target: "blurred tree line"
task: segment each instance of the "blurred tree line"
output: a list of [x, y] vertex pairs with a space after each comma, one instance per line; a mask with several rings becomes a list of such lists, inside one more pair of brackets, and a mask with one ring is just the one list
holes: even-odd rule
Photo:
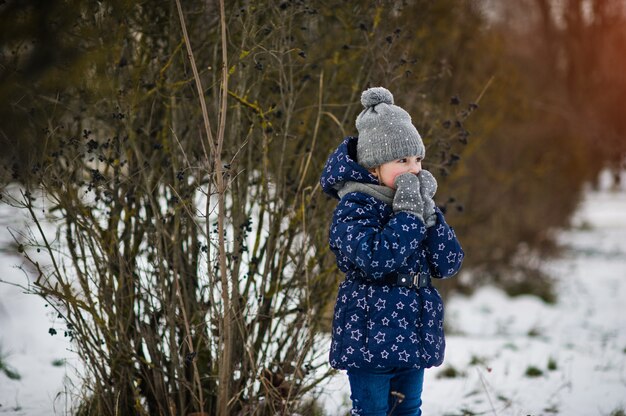
[[482, 102], [482, 110], [472, 120], [472, 128], [480, 134], [482, 142], [466, 152], [450, 183], [450, 193], [465, 203], [466, 210], [460, 217], [460, 235], [469, 235], [471, 264], [476, 266], [477, 280], [493, 279], [511, 293], [535, 293], [547, 300], [553, 300], [548, 277], [541, 274], [537, 267], [541, 256], [555, 254], [554, 230], [566, 226], [581, 197], [584, 182], [596, 183], [599, 171], [606, 167], [612, 169], [618, 182], [626, 157], [626, 117], [621, 102], [626, 96], [626, 58], [622, 52], [626, 42], [626, 2], [619, 0], [527, 0], [508, 2], [485, 0], [480, 3], [488, 24], [481, 29], [488, 31], [499, 56], [499, 67], [492, 69], [496, 79], [494, 86]]
[[[514, 293], [532, 290], [550, 300], [549, 282], [536, 269], [536, 258], [554, 251], [553, 229], [565, 226], [579, 199], [582, 185], [608, 163], [618, 163], [626, 147], [619, 99], [624, 95], [624, 59], [616, 51], [624, 43], [622, 2], [572, 0], [559, 10], [557, 2], [529, 0], [506, 5], [484, 1], [424, 0], [381, 2], [315, 1], [133, 1], [6, 1], [0, 3], [0, 133], [3, 200], [27, 211], [34, 229], [44, 220], [57, 224], [57, 234], [16, 233], [17, 249], [31, 264], [35, 292], [45, 297], [67, 321], [67, 330], [88, 370], [78, 414], [268, 414], [293, 411], [312, 412], [305, 399], [325, 377], [323, 332], [328, 326], [339, 276], [327, 246], [327, 230], [334, 203], [322, 194], [317, 183], [324, 160], [345, 135], [353, 135], [361, 90], [383, 84], [395, 94], [396, 102], [409, 111], [428, 148], [425, 165], [440, 181], [437, 202], [444, 207], [466, 250], [466, 278], [445, 283], [444, 290], [467, 290], [481, 282], [492, 280]], [[36, 248], [48, 253], [51, 267], [41, 265], [31, 254]]]

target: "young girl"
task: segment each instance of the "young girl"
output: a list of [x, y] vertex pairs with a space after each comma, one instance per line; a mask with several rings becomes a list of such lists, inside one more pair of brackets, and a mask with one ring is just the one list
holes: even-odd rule
[[435, 178], [420, 166], [426, 152], [423, 143], [407, 112], [394, 104], [392, 94], [384, 88], [372, 88], [363, 92], [361, 102], [365, 108], [355, 121], [359, 136], [346, 138], [328, 160], [321, 178], [321, 184], [325, 192], [340, 200], [335, 210], [329, 236], [330, 247], [335, 254], [339, 268], [346, 276], [339, 288], [334, 314], [330, 362], [334, 368], [347, 370], [350, 384], [354, 415], [421, 415], [421, 394], [425, 367], [440, 366], [444, 358], [443, 305], [439, 294], [431, 284], [431, 278], [447, 278], [456, 274], [462, 263], [463, 251], [454, 233], [433, 201], [437, 186]]

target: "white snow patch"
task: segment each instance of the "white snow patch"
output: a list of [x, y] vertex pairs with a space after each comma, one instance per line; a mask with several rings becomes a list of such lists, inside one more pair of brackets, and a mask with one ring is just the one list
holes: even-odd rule
[[[0, 370], [0, 414], [38, 416], [48, 416], [54, 414], [65, 414], [60, 412], [66, 408], [65, 381], [67, 376], [75, 374], [73, 370], [78, 364], [76, 355], [70, 351], [71, 346], [68, 338], [64, 337], [63, 325], [55, 312], [40, 297], [25, 293], [25, 289], [13, 285], [29, 286], [29, 281], [25, 274], [15, 266], [20, 266], [21, 258], [0, 253], [0, 280], [8, 283], [0, 282], [0, 355], [5, 363], [22, 377], [18, 380], [11, 380]], [[5, 205], [0, 205], [0, 216], [3, 220], [0, 232], [0, 247], [13, 239], [5, 228], [10, 224], [14, 229], [19, 227], [19, 215]], [[48, 331], [52, 327], [57, 328], [58, 334], [52, 337]]]

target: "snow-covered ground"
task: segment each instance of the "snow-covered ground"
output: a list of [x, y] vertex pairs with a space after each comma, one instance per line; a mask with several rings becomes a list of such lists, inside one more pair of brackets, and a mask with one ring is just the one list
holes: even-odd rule
[[[24, 293], [23, 289], [12, 284], [28, 286], [28, 278], [19, 268], [23, 259], [0, 251], [0, 361], [20, 376], [19, 380], [9, 379], [0, 367], [0, 415], [48, 416], [58, 414], [63, 416], [70, 405], [66, 387], [71, 385], [70, 377], [75, 374], [73, 368], [79, 365], [76, 355], [70, 351], [71, 347], [68, 338], [64, 337], [63, 325], [54, 312], [40, 297]], [[14, 241], [7, 229], [23, 230], [23, 219], [5, 205], [0, 205], [0, 249], [7, 249], [6, 244]], [[52, 327], [59, 331], [54, 337], [49, 332]]]
[[[589, 191], [574, 219], [574, 229], [560, 233], [559, 239], [567, 248], [562, 257], [546, 264], [545, 269], [556, 281], [557, 303], [549, 306], [533, 296], [508, 297], [494, 287], [484, 287], [470, 297], [453, 297], [447, 304], [447, 323], [453, 330], [447, 338], [446, 360], [443, 367], [426, 371], [423, 411], [425, 415], [565, 415], [569, 416], [608, 415], [619, 410], [626, 411], [626, 252], [626, 188], [618, 191]], [[68, 406], [63, 385], [77, 363], [62, 332], [52, 338], [47, 330], [54, 325], [54, 318], [42, 300], [10, 285], [0, 283], [0, 356], [21, 375], [21, 380], [10, 380], [0, 370], [0, 415], [64, 415]], [[346, 376], [340, 373], [324, 386], [321, 399], [329, 416], [345, 415], [349, 408], [349, 388]], [[12, 267], [19, 259], [0, 254], [0, 279], [24, 282], [24, 274]], [[449, 375], [456, 371], [457, 377], [440, 378], [445, 369]], [[7, 241], [3, 226], [0, 239]]]

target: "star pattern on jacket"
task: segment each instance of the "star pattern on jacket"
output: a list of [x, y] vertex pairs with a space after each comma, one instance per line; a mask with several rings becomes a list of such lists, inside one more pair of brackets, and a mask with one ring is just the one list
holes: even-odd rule
[[[414, 215], [405, 211], [393, 212], [391, 205], [366, 193], [352, 192], [343, 196], [336, 206], [329, 232], [329, 245], [336, 256], [338, 268], [347, 275], [339, 287], [333, 318], [332, 339], [329, 358], [332, 366], [339, 369], [356, 368], [408, 367], [421, 368], [440, 365], [444, 357], [445, 341], [443, 330], [444, 310], [440, 295], [434, 287], [410, 288], [382, 283], [381, 278], [394, 273], [428, 273], [433, 278], [446, 279], [457, 273], [462, 263], [463, 252], [452, 228], [447, 224], [441, 211], [436, 209], [437, 220], [434, 226], [428, 227]], [[338, 199], [337, 191], [344, 182], [351, 180], [367, 183], [377, 184], [376, 178], [355, 162], [349, 153], [356, 145], [356, 138], [348, 137], [329, 158], [321, 178], [323, 191]]]

